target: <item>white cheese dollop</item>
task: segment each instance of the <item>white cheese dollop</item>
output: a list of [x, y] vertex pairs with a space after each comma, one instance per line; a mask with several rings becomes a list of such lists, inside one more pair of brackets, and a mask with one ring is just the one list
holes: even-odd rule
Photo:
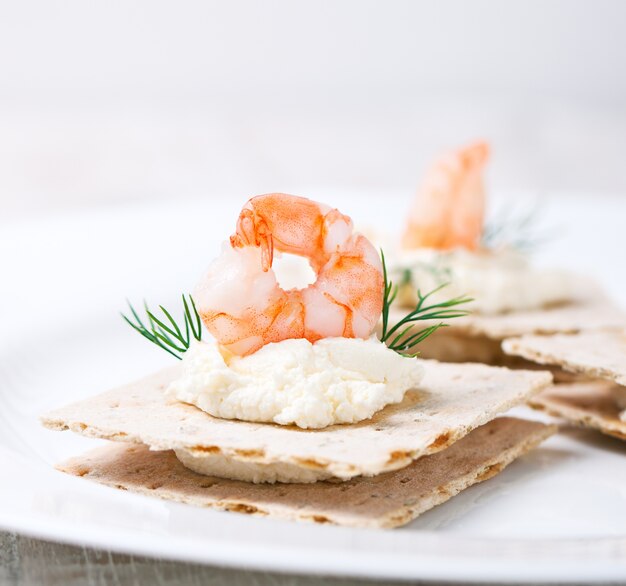
[[404, 269], [410, 269], [411, 283], [400, 290], [399, 302], [404, 305], [415, 305], [417, 287], [425, 294], [444, 283], [449, 283], [434, 299], [448, 298], [460, 295], [468, 295], [475, 300], [466, 307], [480, 314], [496, 314], [513, 311], [536, 309], [573, 300], [581, 282], [565, 271], [533, 268], [525, 256], [513, 250], [505, 249], [498, 251], [470, 251], [463, 249], [444, 251], [427, 249], [400, 252], [391, 266], [394, 282], [402, 282]]
[[243, 357], [227, 354], [213, 341], [196, 343], [183, 355], [182, 376], [170, 384], [168, 392], [178, 400], [192, 404], [216, 417], [258, 422], [271, 422], [283, 425], [294, 424], [302, 428], [323, 428], [334, 424], [355, 423], [369, 418], [387, 405], [400, 402], [406, 391], [417, 386], [423, 377], [423, 369], [418, 360], [401, 356], [376, 339], [324, 338], [313, 344], [305, 339], [290, 339], [266, 345], [253, 354]]

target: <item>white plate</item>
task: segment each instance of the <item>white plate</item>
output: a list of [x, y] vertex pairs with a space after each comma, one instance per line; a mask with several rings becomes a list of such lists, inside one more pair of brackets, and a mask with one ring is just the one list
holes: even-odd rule
[[[393, 531], [359, 530], [283, 522], [194, 508], [113, 490], [53, 471], [53, 463], [94, 446], [97, 441], [43, 430], [36, 419], [42, 411], [93, 394], [168, 364], [169, 358], [133, 334], [116, 315], [126, 295], [139, 302], [143, 294], [154, 303], [174, 304], [178, 293], [189, 289], [234, 223], [240, 201], [216, 206], [193, 204], [76, 213], [3, 228], [0, 238], [4, 275], [0, 322], [4, 330], [0, 343], [0, 526], [40, 537], [134, 553], [247, 568], [387, 578], [481, 581], [595, 582], [626, 580], [626, 443], [576, 429], [553, 438], [496, 477], [466, 491], [402, 529]], [[568, 225], [580, 225], [544, 253], [542, 261], [554, 260], [600, 275], [613, 293], [624, 291], [622, 274], [615, 274], [626, 239], [618, 224], [626, 215], [626, 205], [608, 201], [591, 205], [575, 200], [568, 202]], [[390, 201], [370, 200], [368, 207], [355, 207], [357, 199], [342, 195], [336, 199], [344, 211], [361, 210], [363, 222], [381, 217], [391, 226]], [[561, 200], [556, 199], [546, 208], [547, 219], [559, 217]], [[517, 413], [538, 417], [522, 408]], [[584, 232], [586, 242], [575, 237]]]

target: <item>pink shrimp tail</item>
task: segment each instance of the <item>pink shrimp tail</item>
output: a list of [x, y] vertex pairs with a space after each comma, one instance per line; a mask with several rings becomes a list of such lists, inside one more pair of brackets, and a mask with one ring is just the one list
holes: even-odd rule
[[244, 208], [241, 213], [238, 219], [236, 233], [230, 237], [230, 242], [232, 247], [257, 246], [261, 248], [262, 256], [263, 271], [266, 272], [270, 269], [273, 263], [273, 241], [271, 232], [265, 220], [258, 217], [253, 210]]
[[479, 248], [484, 223], [485, 193], [483, 182], [483, 171], [489, 156], [489, 147], [486, 142], [480, 141], [443, 156], [429, 169], [417, 193], [402, 240], [403, 247], [410, 249], [425, 247], [441, 249], [465, 248], [471, 250]]

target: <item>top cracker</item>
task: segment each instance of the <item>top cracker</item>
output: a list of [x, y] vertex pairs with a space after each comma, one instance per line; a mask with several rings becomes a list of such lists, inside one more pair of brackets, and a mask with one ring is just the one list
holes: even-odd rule
[[46, 427], [57, 430], [69, 429], [86, 436], [146, 444], [156, 450], [185, 449], [196, 455], [220, 453], [236, 460], [266, 464], [284, 462], [311, 469], [324, 470], [344, 479], [360, 475], [373, 475], [404, 467], [419, 457], [441, 450], [506, 410], [525, 401], [551, 383], [551, 375], [546, 372], [516, 371], [477, 364], [443, 364], [432, 361], [423, 361], [427, 374], [418, 389], [407, 392], [403, 402], [386, 408], [369, 420], [353, 425], [336, 425], [320, 430], [304, 430], [290, 426], [246, 422], [214, 418], [194, 407], [166, 398], [165, 388], [178, 374], [178, 367], [170, 368], [133, 383], [52, 412], [41, 418]]

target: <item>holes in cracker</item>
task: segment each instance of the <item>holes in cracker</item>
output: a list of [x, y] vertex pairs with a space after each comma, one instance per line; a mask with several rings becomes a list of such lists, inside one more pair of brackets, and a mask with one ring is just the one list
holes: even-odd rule
[[500, 472], [504, 467], [504, 463], [496, 463], [487, 466], [477, 475], [476, 479], [478, 482], [486, 480], [494, 476]]
[[323, 515], [311, 515], [313, 516], [305, 517], [316, 523], [321, 524], [325, 524], [332, 523], [332, 521], [327, 517]]
[[327, 468], [327, 464], [318, 461], [310, 458], [302, 459], [299, 458], [295, 461], [302, 466], [308, 468], [320, 470], [323, 470]]
[[197, 445], [199, 446], [194, 446], [188, 449], [188, 451], [195, 455], [210, 454], [218, 454], [222, 451], [219, 447], [215, 446], [201, 446]]
[[411, 460], [412, 456], [411, 452], [405, 451], [393, 451], [390, 455], [388, 462], [389, 464], [396, 463], [406, 460]]
[[435, 450], [443, 448], [449, 444], [451, 439], [451, 435], [449, 431], [439, 435], [427, 448]]
[[226, 511], [241, 513], [246, 514], [267, 514], [263, 511], [259, 510], [256, 506], [250, 505], [243, 503], [230, 503], [225, 506]]
[[265, 454], [264, 451], [256, 449], [235, 449], [235, 453], [243, 458], [255, 459], [259, 459], [263, 458]]

